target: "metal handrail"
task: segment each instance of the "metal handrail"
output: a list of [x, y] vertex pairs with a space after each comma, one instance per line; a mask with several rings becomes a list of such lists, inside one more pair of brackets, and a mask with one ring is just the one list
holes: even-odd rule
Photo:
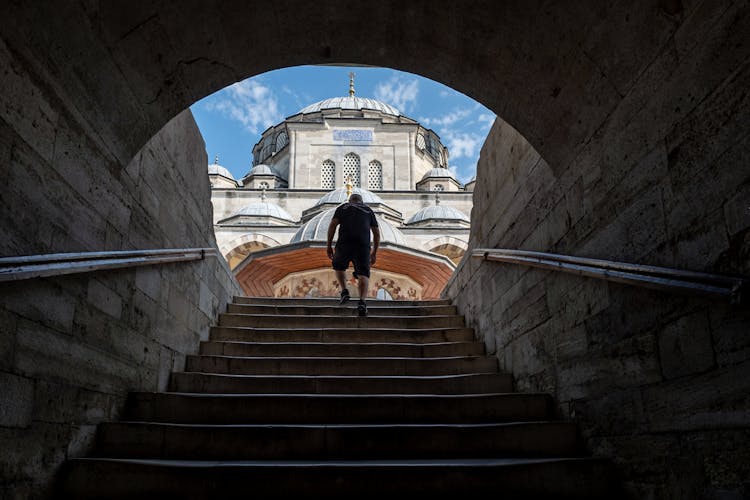
[[502, 262], [558, 271], [620, 283], [667, 291], [671, 291], [725, 298], [733, 304], [739, 304], [742, 300], [742, 291], [747, 288], [749, 280], [742, 277], [733, 277], [693, 271], [618, 262], [533, 251], [504, 249], [479, 249], [472, 250], [472, 257], [492, 261]]
[[202, 260], [207, 256], [216, 256], [219, 252], [214, 248], [184, 248], [182, 249], [169, 249], [65, 253], [9, 257], [0, 257], [0, 282], [10, 282], [38, 278], [89, 272], [101, 270], [108, 270], [187, 261]]

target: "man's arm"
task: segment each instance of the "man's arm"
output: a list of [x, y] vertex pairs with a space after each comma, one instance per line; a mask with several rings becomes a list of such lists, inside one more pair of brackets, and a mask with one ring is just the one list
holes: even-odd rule
[[376, 261], [376, 256], [379, 245], [380, 239], [380, 232], [378, 226], [370, 226], [373, 234], [373, 242], [370, 259], [370, 264], [373, 265]]
[[336, 229], [340, 222], [337, 218], [333, 218], [330, 223], [328, 228], [327, 237], [327, 255], [332, 261], [334, 254], [334, 252], [332, 247], [332, 243], [333, 239]]

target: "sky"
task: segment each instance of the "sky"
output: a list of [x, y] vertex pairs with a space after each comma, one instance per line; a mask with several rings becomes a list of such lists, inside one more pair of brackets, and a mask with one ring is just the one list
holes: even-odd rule
[[252, 149], [267, 128], [279, 123], [308, 105], [327, 98], [348, 95], [350, 70], [355, 73], [356, 96], [373, 98], [395, 106], [402, 114], [417, 120], [424, 126], [437, 132], [450, 154], [449, 165], [461, 182], [466, 183], [475, 173], [479, 151], [495, 118], [494, 113], [472, 99], [442, 84], [413, 74], [385, 68], [328, 66], [299, 66], [272, 71], [235, 83], [193, 104], [191, 110], [204, 138], [209, 161], [213, 163], [215, 156], [219, 155], [219, 164], [227, 168], [238, 180], [247, 173], [252, 163]]

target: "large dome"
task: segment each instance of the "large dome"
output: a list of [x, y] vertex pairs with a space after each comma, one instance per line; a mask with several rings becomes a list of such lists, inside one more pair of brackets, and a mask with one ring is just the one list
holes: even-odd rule
[[347, 109], [356, 110], [369, 109], [396, 116], [400, 116], [399, 110], [390, 105], [378, 100], [367, 98], [362, 98], [354, 96], [348, 96], [346, 97], [336, 97], [323, 100], [310, 105], [302, 109], [300, 112], [305, 114], [310, 113], [319, 112], [326, 109]]
[[218, 175], [234, 180], [234, 178], [230, 172], [224, 167], [217, 163], [208, 165], [208, 175]]
[[454, 208], [447, 206], [435, 205], [423, 208], [414, 214], [406, 223], [408, 225], [430, 220], [441, 220], [460, 221], [469, 223], [470, 221], [469, 217], [462, 212]]
[[[327, 231], [336, 209], [332, 208], [317, 215], [304, 224], [293, 236], [290, 243], [296, 243], [302, 241], [321, 241], [325, 242], [327, 237]], [[404, 235], [383, 218], [376, 215], [380, 230], [381, 238], [380, 242], [390, 242], [402, 245], [406, 245], [406, 241]]]
[[438, 167], [430, 169], [421, 179], [423, 181], [429, 178], [450, 178], [456, 180], [455, 175], [447, 168]]
[[273, 217], [290, 221], [294, 220], [288, 212], [276, 204], [263, 201], [246, 205], [234, 214], [233, 217], [238, 216], [265, 217]]
[[[319, 199], [314, 206], [332, 203], [339, 204], [344, 203], [348, 201], [349, 196], [345, 187], [338, 188], [329, 192]], [[363, 198], [363, 202], [367, 204], [384, 204], [383, 200], [376, 194], [368, 190], [362, 188], [354, 187], [352, 189], [352, 193], [360, 194]]]

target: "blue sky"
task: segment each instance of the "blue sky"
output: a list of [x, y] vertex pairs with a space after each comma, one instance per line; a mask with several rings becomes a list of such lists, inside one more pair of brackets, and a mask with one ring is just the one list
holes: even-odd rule
[[395, 106], [403, 114], [436, 131], [450, 151], [450, 165], [461, 182], [466, 182], [474, 175], [480, 148], [495, 117], [494, 113], [470, 98], [444, 85], [417, 75], [385, 68], [376, 68], [329, 66], [299, 66], [265, 73], [229, 86], [193, 104], [191, 109], [204, 138], [210, 163], [218, 153], [220, 164], [228, 169], [236, 178], [240, 178], [249, 170], [252, 160], [252, 149], [265, 129], [296, 113], [305, 106], [327, 98], [348, 95], [349, 71], [355, 72], [356, 96], [374, 98]]

